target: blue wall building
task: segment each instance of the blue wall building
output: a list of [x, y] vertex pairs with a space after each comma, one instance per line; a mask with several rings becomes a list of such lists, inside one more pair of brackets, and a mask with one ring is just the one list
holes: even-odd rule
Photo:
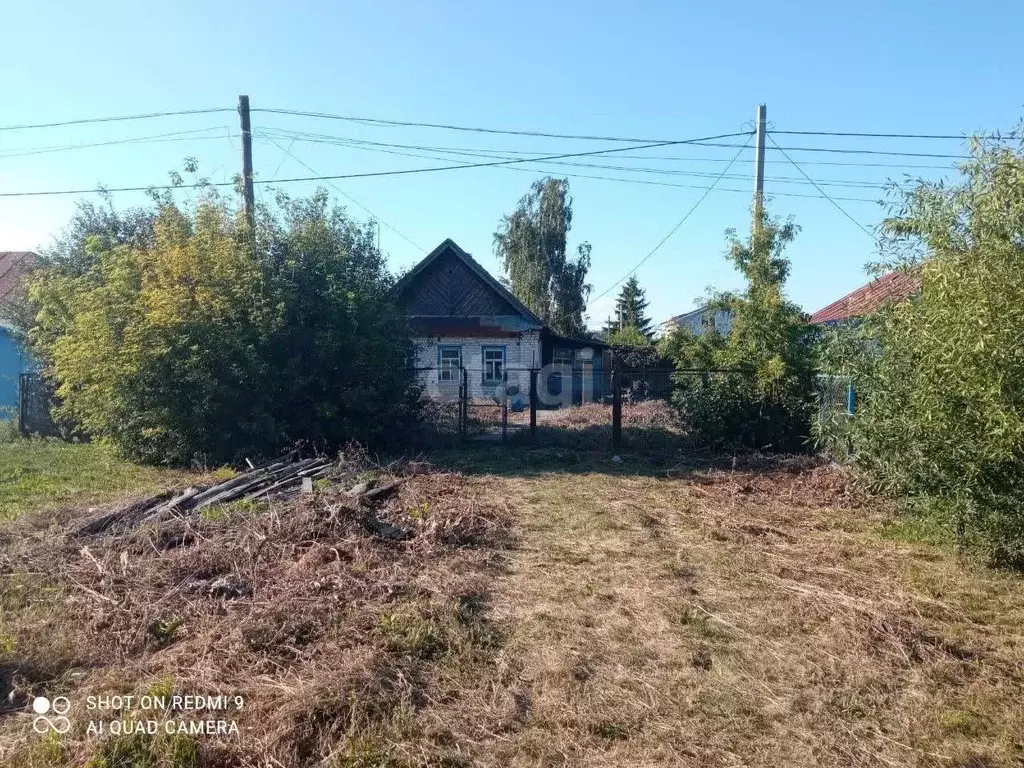
[[[6, 418], [12, 409], [16, 410], [19, 403], [19, 375], [34, 369], [31, 359], [20, 343], [13, 329], [3, 322], [3, 313], [0, 313], [0, 418]], [[37, 256], [30, 252], [19, 251], [13, 252], [0, 251], [0, 308], [24, 293], [24, 277], [37, 263]]]
[[0, 325], [0, 418], [4, 418], [10, 413], [9, 409], [17, 409], [19, 396], [19, 374], [32, 370], [30, 358], [21, 346], [16, 340], [13, 332]]

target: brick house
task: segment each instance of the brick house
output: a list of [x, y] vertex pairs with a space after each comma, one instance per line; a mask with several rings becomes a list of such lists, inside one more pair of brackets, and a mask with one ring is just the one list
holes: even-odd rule
[[531, 369], [538, 371], [538, 392], [541, 405], [562, 397], [571, 383], [572, 401], [596, 399], [605, 395], [609, 353], [608, 345], [596, 340], [571, 338], [557, 334], [451, 239], [444, 241], [398, 281], [395, 290], [413, 328], [414, 342], [409, 365], [419, 370], [427, 397], [446, 398], [457, 396], [464, 369], [471, 400], [493, 399], [507, 382], [510, 397], [528, 401]]

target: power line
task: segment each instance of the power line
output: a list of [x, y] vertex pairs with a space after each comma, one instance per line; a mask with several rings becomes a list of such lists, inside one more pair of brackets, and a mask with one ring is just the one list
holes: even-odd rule
[[85, 124], [127, 121], [165, 117], [230, 112], [235, 112], [234, 108], [211, 108], [209, 109], [201, 109], [159, 112], [131, 115], [87, 118], [48, 123], [30, 124], [21, 124], [0, 126], [0, 131], [49, 128]]
[[602, 298], [633, 274], [657, 252], [675, 233], [686, 221], [714, 188], [718, 181], [738, 158], [750, 141], [749, 137], [747, 142], [735, 155], [730, 163], [719, 177], [712, 184], [668, 233], [628, 272], [621, 278], [587, 304], [588, 309], [594, 303]]
[[[733, 189], [720, 187], [716, 188], [700, 185], [668, 183], [645, 179], [618, 178], [609, 176], [569, 172], [559, 169], [528, 167], [504, 167], [502, 170], [555, 174], [571, 178], [580, 178], [677, 188], [723, 191], [750, 194], [748, 190]], [[446, 160], [446, 158], [433, 155], [359, 146], [343, 145], [352, 148], [413, 158], [436, 160]], [[683, 175], [705, 176], [715, 178], [745, 179], [748, 177], [731, 174], [706, 174], [678, 172]], [[565, 165], [590, 167], [613, 170], [618, 167], [595, 164], [554, 162], [555, 165]], [[816, 199], [820, 199], [820, 195], [809, 195], [786, 192], [775, 192], [772, 196], [779, 196]], [[838, 199], [850, 202], [878, 203], [878, 199], [839, 197]], [[802, 180], [795, 180], [787, 178], [777, 180], [786, 183], [810, 183]], [[640, 170], [627, 168], [623, 170]], [[883, 188], [879, 186], [871, 188]]]
[[[383, 177], [491, 167], [497, 167], [529, 162], [540, 162], [568, 158], [609, 154], [623, 151], [623, 147], [608, 149], [519, 159], [430, 167], [319, 176], [301, 177], [280, 180], [273, 183], [285, 183]], [[166, 189], [183, 189], [210, 186], [231, 186], [234, 182], [224, 182], [190, 185], [155, 185], [144, 187], [105, 188], [28, 192], [0, 192], [0, 197], [23, 197], [97, 193], [102, 192], [133, 192]], [[638, 147], [642, 148], [690, 144], [717, 138], [723, 138], [741, 135], [750, 135], [750, 131], [703, 138], [660, 142]], [[254, 183], [272, 183], [266, 180], [254, 180]]]
[[223, 136], [198, 136], [194, 134], [207, 133], [213, 131], [230, 131], [230, 126], [225, 125], [206, 128], [136, 137], [98, 142], [67, 145], [55, 145], [51, 146], [22, 148], [17, 151], [0, 154], [0, 158], [7, 158], [60, 152], [99, 147], [138, 143], [156, 143], [168, 141], [219, 139]]
[[791, 151], [850, 154], [880, 155], [887, 156], [951, 159], [970, 159], [970, 155], [959, 155], [935, 153], [926, 153], [872, 150], [864, 149], [842, 148], [800, 147], [780, 147], [776, 144], [780, 151], [784, 149]]
[[[271, 130], [281, 136], [311, 143], [318, 143], [332, 145], [349, 146], [351, 142], [369, 143], [384, 146], [397, 146], [443, 152], [469, 151], [497, 155], [521, 154], [532, 155], [536, 151], [509, 149], [497, 149], [468, 147], [444, 147], [428, 145], [405, 145], [356, 139], [332, 135], [297, 131], [276, 127], [268, 127], [263, 130]], [[803, 165], [816, 165], [854, 167], [871, 167], [905, 169], [954, 170], [953, 166], [938, 164], [924, 165], [916, 164], [859, 162], [803, 160]], [[675, 155], [645, 155], [634, 159], [691, 162], [728, 163], [729, 158], [695, 157], [686, 157]], [[734, 148], [739, 145], [714, 145]], [[632, 151], [633, 148], [625, 148], [624, 152]]]
[[822, 189], [818, 185], [775, 141], [773, 137], [769, 134], [768, 138], [771, 142], [796, 169], [810, 181], [826, 200], [827, 200], [840, 211], [843, 215], [854, 223], [857, 227], [863, 231], [877, 244], [878, 240], [874, 234], [858, 221]]
[[[404, 234], [382, 217], [375, 213], [362, 203], [347, 193], [342, 190], [335, 184], [331, 183], [330, 186], [341, 195], [352, 202], [401, 238], [425, 254], [427, 250], [412, 240]], [[317, 173], [317, 171], [304, 162], [292, 153], [290, 149], [286, 149], [271, 138], [266, 138], [286, 155], [305, 168], [311, 173]]]
[[[773, 130], [769, 133], [780, 135], [832, 136], [841, 137], [884, 138], [909, 139], [944, 140], [966, 140], [969, 136], [962, 134], [903, 134], [881, 133], [851, 132], [819, 131], [777, 131]], [[983, 137], [997, 140], [1014, 140], [1016, 135], [1012, 133], [1005, 136], [991, 136]]]
[[536, 131], [488, 128], [482, 127], [395, 120], [341, 115], [328, 113], [268, 108], [259, 108], [251, 111], [258, 112], [325, 119], [339, 120], [368, 125], [400, 127], [415, 127], [479, 133], [526, 136], [546, 138], [603, 141], [611, 141], [633, 143], [668, 143], [665, 139], [658, 139], [612, 136], [582, 135], [551, 133]]

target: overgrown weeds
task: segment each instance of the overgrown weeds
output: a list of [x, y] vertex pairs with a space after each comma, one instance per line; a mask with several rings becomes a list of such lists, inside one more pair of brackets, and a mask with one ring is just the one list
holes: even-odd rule
[[[0, 623], [9, 635], [0, 655], [1, 761], [28, 766], [42, 748], [25, 712], [34, 695], [68, 696], [73, 730], [61, 738], [58, 765], [90, 764], [91, 768], [283, 765], [382, 765], [441, 764], [459, 744], [428, 744], [423, 730], [436, 720], [429, 702], [448, 697], [491, 660], [503, 635], [489, 615], [487, 599], [498, 555], [509, 545], [509, 515], [500, 500], [483, 501], [470, 479], [417, 464], [395, 464], [378, 471], [383, 479], [396, 473], [409, 478], [373, 515], [409, 532], [404, 541], [379, 537], [347, 491], [351, 467], [339, 474], [347, 480], [285, 502], [259, 504], [90, 535], [71, 535], [77, 515], [72, 509], [9, 524], [0, 543]], [[245, 705], [213, 713], [197, 710], [145, 713], [136, 708], [107, 714], [109, 720], [160, 720], [158, 733], [101, 734], [87, 732], [87, 724], [104, 716], [85, 707], [87, 695], [174, 694], [238, 697]], [[165, 722], [212, 720], [234, 721], [238, 734], [167, 734]]]

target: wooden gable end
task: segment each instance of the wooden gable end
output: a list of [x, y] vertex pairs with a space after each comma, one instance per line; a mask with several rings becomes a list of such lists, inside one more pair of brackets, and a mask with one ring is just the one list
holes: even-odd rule
[[522, 314], [454, 254], [450, 251], [441, 254], [412, 279], [402, 292], [402, 302], [407, 314], [411, 316], [476, 317], [487, 316], [516, 316]]

